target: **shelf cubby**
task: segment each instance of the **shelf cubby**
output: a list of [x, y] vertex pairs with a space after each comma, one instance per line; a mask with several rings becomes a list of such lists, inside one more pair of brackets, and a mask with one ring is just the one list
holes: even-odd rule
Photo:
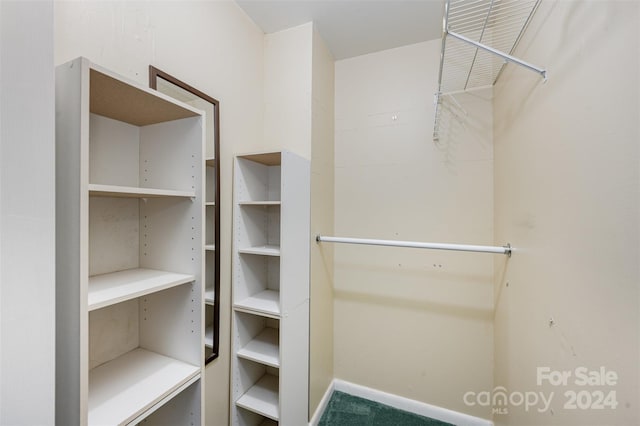
[[190, 364], [143, 349], [137, 348], [111, 361], [91, 370], [89, 376], [88, 423], [97, 425], [101, 424], [118, 425], [128, 424], [134, 420], [141, 420], [145, 412], [156, 405], [166, 402], [184, 385], [200, 377], [200, 368]]
[[187, 141], [197, 139], [197, 133], [202, 129], [194, 125], [194, 119], [186, 119], [140, 126], [92, 113], [89, 122], [89, 189], [96, 195], [105, 192], [109, 195], [144, 197], [159, 196], [171, 196], [194, 197], [198, 178], [194, 170], [199, 170], [201, 166], [196, 161]]
[[235, 309], [250, 312], [257, 312], [272, 317], [280, 317], [280, 261], [279, 257], [262, 256], [252, 255], [243, 255], [238, 258], [239, 268], [235, 273], [238, 278], [244, 284], [234, 289], [233, 299]]
[[280, 204], [274, 204], [264, 205], [260, 204], [240, 204], [239, 227], [243, 231], [238, 234], [239, 253], [273, 256], [280, 256]]
[[196, 325], [184, 311], [184, 306], [196, 311], [198, 306], [193, 297], [193, 283], [167, 289], [91, 311], [89, 317], [88, 424], [125, 424], [135, 419], [139, 420], [149, 414], [147, 410], [166, 402], [176, 395], [184, 385], [198, 379], [201, 374], [200, 353], [189, 348], [199, 347]]
[[190, 424], [194, 425], [199, 424], [202, 417], [202, 408], [199, 402], [199, 397], [202, 391], [201, 386], [201, 381], [192, 379], [184, 385], [178, 390], [178, 394], [166, 402], [162, 401], [151, 408], [143, 419], [137, 418], [130, 424], [138, 424], [141, 426], [172, 426], [184, 424]]
[[199, 367], [200, 339], [199, 325], [190, 314], [198, 312], [200, 307], [194, 295], [196, 292], [194, 283], [189, 283], [106, 306], [89, 312], [88, 325], [89, 332], [88, 345], [88, 366], [90, 370], [109, 362], [137, 348], [141, 348], [194, 365]]
[[241, 359], [236, 366], [239, 379], [235, 390], [234, 405], [243, 409], [278, 422], [280, 417], [279, 398], [279, 381], [278, 370], [252, 361]]
[[279, 337], [279, 321], [258, 315], [237, 312], [236, 316], [235, 329], [234, 333], [236, 340], [236, 347], [239, 348], [236, 352], [238, 357], [276, 368], [280, 368]]
[[240, 407], [256, 413], [276, 421], [278, 420], [279, 416], [278, 385], [278, 377], [269, 374], [265, 374], [244, 394], [236, 401], [236, 405]]
[[274, 153], [267, 155], [252, 155], [238, 156], [237, 161], [239, 166], [236, 170], [236, 202], [241, 203], [247, 201], [280, 201], [281, 197], [281, 153]]

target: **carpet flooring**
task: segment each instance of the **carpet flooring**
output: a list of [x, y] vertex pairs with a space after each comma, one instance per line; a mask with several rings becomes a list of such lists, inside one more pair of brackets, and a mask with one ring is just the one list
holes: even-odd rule
[[454, 426], [448, 423], [400, 410], [389, 406], [365, 399], [354, 396], [338, 391], [334, 391], [326, 408], [319, 422], [319, 426]]

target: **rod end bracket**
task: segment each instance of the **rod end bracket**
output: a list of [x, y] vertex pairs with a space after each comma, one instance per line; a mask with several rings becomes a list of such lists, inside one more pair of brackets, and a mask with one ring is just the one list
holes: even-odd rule
[[512, 248], [509, 242], [505, 246], [503, 246], [505, 250], [505, 255], [510, 258], [512, 255]]

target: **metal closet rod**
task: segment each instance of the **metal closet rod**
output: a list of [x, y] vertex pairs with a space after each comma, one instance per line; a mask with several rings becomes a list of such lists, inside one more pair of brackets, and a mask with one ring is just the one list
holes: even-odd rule
[[510, 244], [503, 246], [464, 245], [460, 244], [437, 243], [421, 242], [401, 241], [370, 239], [336, 237], [317, 235], [316, 242], [325, 242], [368, 245], [417, 248], [427, 249], [446, 250], [503, 254], [511, 258], [512, 249]]

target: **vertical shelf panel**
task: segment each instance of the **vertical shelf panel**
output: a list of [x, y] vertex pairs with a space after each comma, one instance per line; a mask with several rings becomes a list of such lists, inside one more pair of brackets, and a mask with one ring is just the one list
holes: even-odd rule
[[282, 192], [281, 220], [284, 225], [281, 231], [281, 257], [292, 260], [281, 263], [281, 308], [283, 313], [287, 313], [309, 298], [309, 262], [311, 238], [310, 233], [310, 166], [309, 161], [290, 152], [284, 151], [282, 155], [282, 181], [286, 184]]

